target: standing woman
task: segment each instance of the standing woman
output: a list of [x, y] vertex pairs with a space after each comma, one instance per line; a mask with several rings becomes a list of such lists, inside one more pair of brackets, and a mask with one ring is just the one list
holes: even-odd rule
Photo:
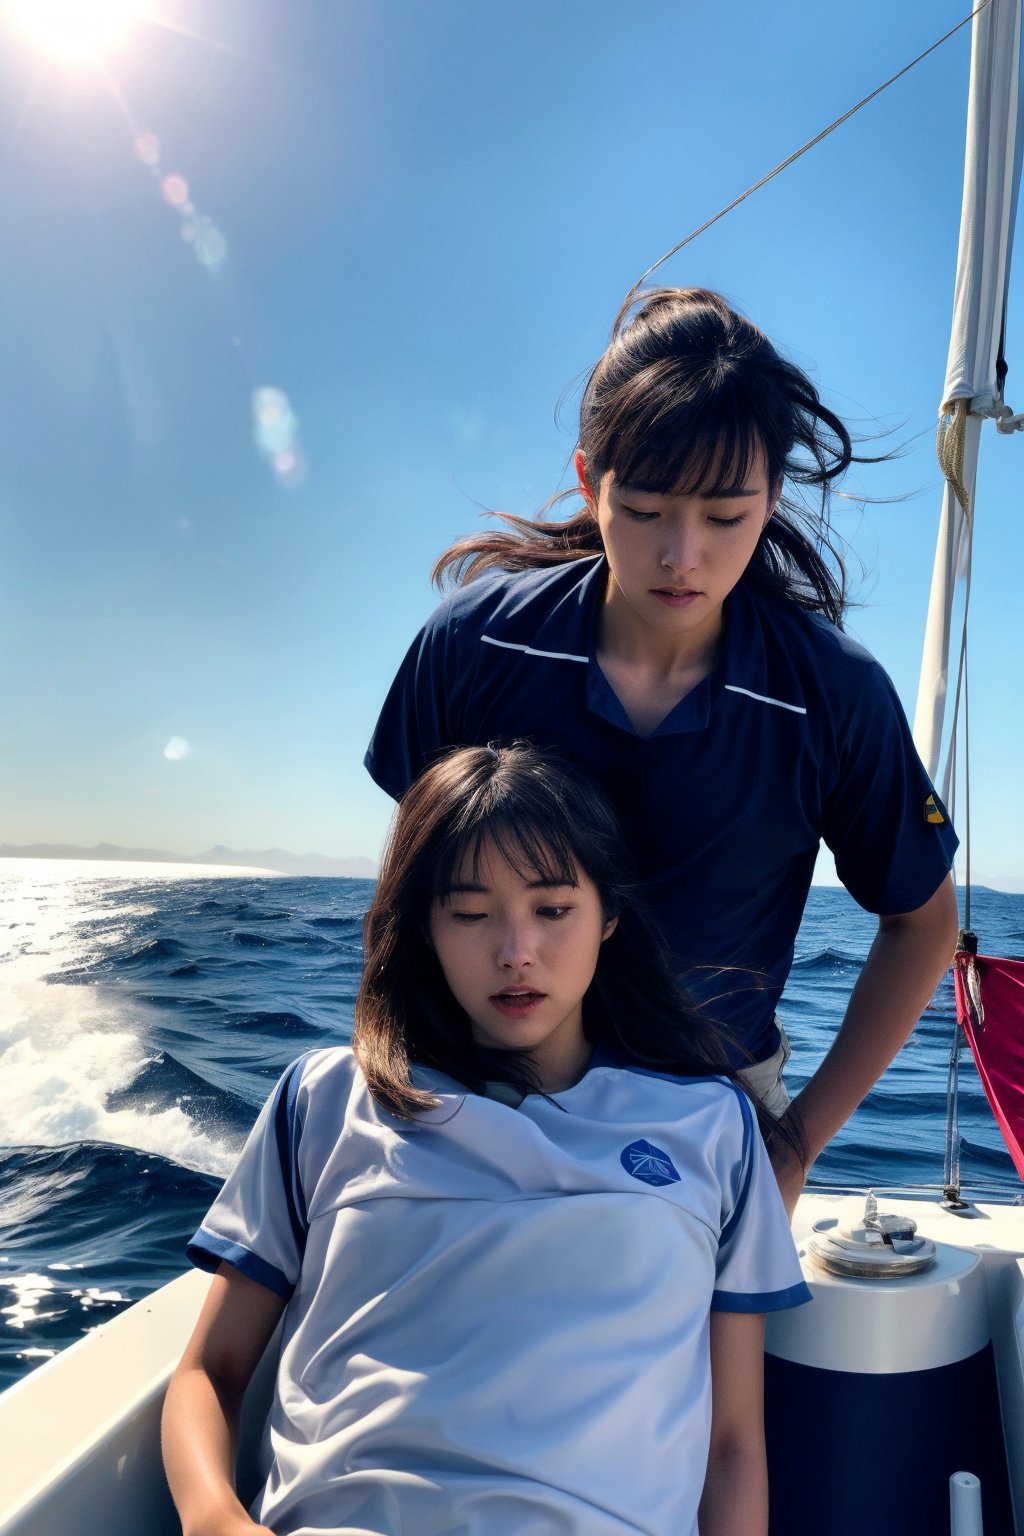
[[730, 1030], [751, 1084], [775, 1113], [789, 1102], [780, 1076], [790, 1050], [775, 1018], [822, 838], [834, 852], [838, 874], [855, 900], [880, 918], [877, 934], [830, 1052], [789, 1110], [807, 1157], [780, 1141], [772, 1152], [784, 1198], [792, 1210], [810, 1164], [857, 1106], [907, 1038], [951, 958], [958, 920], [950, 870], [957, 839], [918, 758], [895, 689], [877, 661], [842, 632], [846, 572], [829, 536], [830, 489], [855, 458], [847, 428], [820, 400], [810, 380], [715, 292], [658, 288], [626, 303], [583, 394], [576, 465], [583, 506], [565, 522], [504, 517], [507, 529], [467, 538], [442, 555], [433, 574], [458, 583], [415, 639], [389, 692], [365, 762], [375, 781], [396, 799], [440, 751], [515, 736], [562, 749], [596, 776], [617, 809], [677, 968], [708, 1014]]

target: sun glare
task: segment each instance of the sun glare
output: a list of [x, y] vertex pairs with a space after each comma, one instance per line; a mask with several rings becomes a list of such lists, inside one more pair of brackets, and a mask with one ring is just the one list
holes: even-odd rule
[[5, 0], [3, 10], [19, 31], [37, 46], [68, 62], [84, 62], [98, 57], [122, 41], [133, 19], [139, 15], [141, 0]]

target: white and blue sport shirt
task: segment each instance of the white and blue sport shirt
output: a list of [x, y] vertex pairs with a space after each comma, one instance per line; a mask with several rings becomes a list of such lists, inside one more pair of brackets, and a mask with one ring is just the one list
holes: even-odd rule
[[821, 840], [834, 851], [839, 877], [863, 908], [885, 916], [913, 911], [933, 896], [950, 869], [958, 841], [913, 746], [906, 718], [890, 680], [869, 653], [822, 618], [740, 584], [726, 600], [723, 642], [717, 666], [649, 736], [638, 735], [596, 661], [597, 623], [607, 578], [606, 560], [596, 556], [544, 570], [484, 573], [440, 604], [410, 648], [388, 695], [365, 760], [370, 774], [395, 799], [446, 748], [526, 737], [543, 747], [560, 749], [594, 776], [614, 805], [677, 968], [694, 995], [761, 1061], [779, 1045], [773, 1016], [790, 969], [795, 941]]
[[415, 1082], [437, 1093], [439, 1106], [409, 1124], [376, 1105], [350, 1049], [337, 1047], [305, 1056], [285, 1074], [188, 1252], [195, 1263], [212, 1270], [223, 1259], [288, 1300], [270, 1435], [271, 1464], [252, 1517], [287, 1536], [524, 1536], [696, 1536], [710, 1425], [709, 1311], [759, 1312], [796, 1305], [809, 1298], [767, 1155], [745, 1095], [720, 1078], [677, 1079], [614, 1064], [594, 1064], [578, 1084], [555, 1096], [529, 1095], [518, 1108], [469, 1093], [442, 1074], [415, 1069]]

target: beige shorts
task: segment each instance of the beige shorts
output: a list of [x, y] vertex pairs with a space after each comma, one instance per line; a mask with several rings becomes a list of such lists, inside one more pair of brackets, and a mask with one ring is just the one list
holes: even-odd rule
[[770, 1057], [749, 1067], [741, 1069], [738, 1074], [740, 1081], [758, 1097], [768, 1111], [777, 1116], [782, 1115], [790, 1103], [790, 1096], [782, 1079], [782, 1074], [791, 1054], [791, 1045], [780, 1021], [776, 1015], [775, 1022], [780, 1034], [780, 1044], [776, 1052]]

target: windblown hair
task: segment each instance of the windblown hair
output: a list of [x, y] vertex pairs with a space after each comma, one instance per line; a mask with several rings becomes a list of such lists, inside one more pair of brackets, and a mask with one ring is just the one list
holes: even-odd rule
[[[752, 587], [782, 596], [841, 625], [846, 602], [846, 574], [840, 543], [829, 522], [831, 488], [852, 462], [876, 461], [854, 453], [851, 436], [841, 419], [825, 406], [807, 375], [781, 356], [763, 333], [711, 290], [660, 288], [627, 301], [616, 318], [608, 348], [590, 374], [581, 402], [579, 440], [595, 495], [605, 474], [612, 470], [617, 484], [658, 494], [719, 493], [740, 487], [759, 452], [766, 457], [769, 485], [783, 490], [742, 580]], [[462, 539], [440, 557], [432, 574], [437, 584], [466, 582], [490, 567], [515, 571], [553, 565], [604, 552], [598, 524], [588, 505], [561, 522], [545, 515], [573, 490], [556, 496], [535, 520], [498, 513], [511, 531], [491, 531]]]
[[[364, 922], [365, 967], [355, 1007], [354, 1050], [375, 1100], [392, 1114], [408, 1119], [436, 1105], [435, 1096], [411, 1083], [411, 1063], [436, 1068], [479, 1094], [492, 1082], [506, 1082], [523, 1094], [538, 1086], [525, 1053], [479, 1047], [473, 1040], [469, 1019], [452, 994], [427, 935], [431, 906], [447, 897], [458, 879], [477, 867], [486, 843], [525, 878], [575, 886], [582, 871], [596, 884], [606, 918], [618, 917], [616, 929], [601, 945], [595, 975], [583, 1002], [583, 1027], [587, 1039], [640, 1066], [687, 1075], [734, 1075], [723, 1033], [690, 1003], [676, 982], [656, 930], [644, 914], [628, 873], [629, 861], [617, 819], [601, 793], [576, 770], [522, 741], [507, 746], [458, 748], [428, 767], [401, 798], [387, 843], [375, 897]], [[778, 1129], [773, 1118], [762, 1114], [762, 1128], [769, 1134]]]

